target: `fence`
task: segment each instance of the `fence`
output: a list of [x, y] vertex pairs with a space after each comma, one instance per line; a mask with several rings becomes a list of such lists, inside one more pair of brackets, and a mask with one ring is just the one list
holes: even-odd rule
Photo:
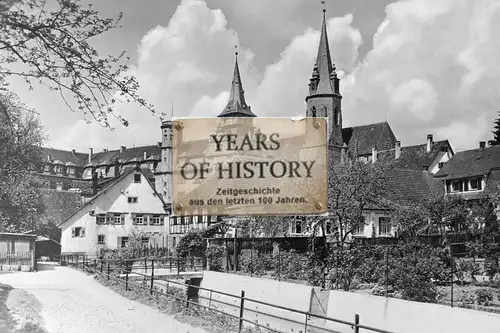
[[[160, 267], [155, 259], [151, 258], [151, 266], [148, 266], [150, 273], [146, 274], [134, 272], [130, 274], [130, 269], [125, 269], [122, 267], [129, 267], [127, 262], [137, 262], [135, 259], [124, 261], [96, 259], [90, 259], [83, 255], [80, 261], [77, 260], [73, 261], [68, 258], [62, 258], [66, 263], [82, 270], [101, 275], [108, 280], [114, 280], [124, 284], [125, 291], [131, 291], [133, 287], [146, 291], [151, 295], [158, 295], [175, 299], [187, 309], [191, 305], [213, 311], [237, 320], [238, 332], [242, 331], [244, 322], [272, 332], [283, 333], [285, 332], [271, 328], [245, 318], [245, 313], [249, 311], [253, 311], [244, 306], [250, 302], [277, 309], [294, 313], [305, 318], [302, 322], [296, 321], [294, 322], [304, 326], [304, 332], [334, 332], [326, 328], [318, 326], [311, 323], [313, 318], [344, 325], [351, 328], [354, 333], [358, 333], [362, 329], [373, 332], [386, 333], [392, 333], [388, 331], [367, 326], [360, 323], [360, 316], [355, 314], [353, 323], [346, 321], [319, 315], [245, 297], [245, 291], [242, 290], [240, 295], [234, 295], [211, 289], [203, 288], [189, 283], [183, 283], [155, 275], [156, 270]], [[239, 315], [234, 315], [220, 310], [215, 303], [219, 302], [211, 297], [215, 294], [222, 295], [229, 297], [234, 298], [239, 306]], [[204, 291], [210, 294], [208, 305], [204, 305], [198, 302], [198, 296], [199, 291]], [[132, 275], [142, 277], [143, 281], [142, 285], [133, 281]], [[186, 289], [185, 295], [174, 292], [173, 289]], [[291, 319], [282, 318], [283, 320], [293, 322]], [[164, 285], [165, 289], [160, 288], [159, 285]]]
[[3, 268], [8, 268], [8, 270], [23, 270], [22, 266], [28, 267], [29, 271], [34, 269], [33, 264], [34, 264], [33, 255], [33, 251], [29, 251], [27, 252], [0, 252], [0, 262], [1, 270], [7, 270]]

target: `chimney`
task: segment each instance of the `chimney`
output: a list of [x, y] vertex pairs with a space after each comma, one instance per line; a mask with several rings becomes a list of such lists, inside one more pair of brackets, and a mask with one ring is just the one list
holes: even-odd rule
[[480, 149], [484, 149], [486, 146], [486, 142], [484, 141], [480, 141], [479, 143], [479, 147]]
[[93, 154], [93, 148], [89, 148], [89, 153], [88, 162], [89, 164], [92, 160]]
[[126, 146], [121, 146], [120, 149], [120, 153], [124, 153], [123, 152], [126, 148]]
[[115, 177], [119, 176], [120, 170], [120, 165], [118, 159], [119, 158], [116, 158], [114, 164], [114, 177]]
[[98, 174], [95, 172], [94, 171], [92, 178], [92, 195], [95, 196], [97, 194], [98, 190], [98, 185], [97, 187], [98, 181]]
[[162, 146], [162, 142], [158, 142], [157, 145], [160, 149]]
[[427, 153], [431, 152], [433, 145], [433, 136], [432, 134], [428, 134], [427, 137]]
[[47, 161], [51, 161], [51, 156], [49, 153], [47, 156]]
[[395, 148], [395, 159], [396, 159], [400, 158], [401, 154], [401, 143], [400, 141], [396, 141]]
[[375, 163], [377, 159], [377, 155], [378, 155], [377, 149], [375, 145], [373, 145], [372, 148], [372, 163]]
[[103, 152], [107, 152], [109, 150], [107, 148], [103, 148]]
[[144, 152], [143, 157], [144, 160], [148, 159], [147, 158], [147, 152]]
[[76, 153], [75, 149], [72, 149], [72, 154], [75, 155], [76, 155]]

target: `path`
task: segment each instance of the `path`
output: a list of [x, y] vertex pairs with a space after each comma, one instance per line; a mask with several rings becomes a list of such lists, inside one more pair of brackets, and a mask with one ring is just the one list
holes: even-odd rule
[[161, 333], [165, 332], [174, 333], [207, 333], [202, 328], [193, 328], [186, 324], [178, 322], [171, 316], [165, 315], [154, 309], [119, 295], [95, 281], [93, 277], [71, 268], [54, 265], [42, 264], [37, 272], [23, 272], [0, 275], [0, 283], [8, 284], [15, 288], [21, 288], [33, 294], [42, 304], [42, 314], [47, 331], [51, 333], [108, 333], [112, 332], [129, 333]]

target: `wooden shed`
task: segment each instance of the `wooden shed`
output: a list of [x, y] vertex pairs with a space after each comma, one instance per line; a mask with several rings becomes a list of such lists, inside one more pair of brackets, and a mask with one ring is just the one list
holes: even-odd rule
[[0, 269], [4, 271], [32, 271], [36, 270], [35, 250], [36, 244], [35, 246], [36, 235], [31, 234], [11, 233], [0, 233]]
[[35, 257], [37, 261], [57, 261], [61, 253], [61, 244], [58, 242], [48, 237], [44, 236], [38, 236], [36, 239], [36, 246]]

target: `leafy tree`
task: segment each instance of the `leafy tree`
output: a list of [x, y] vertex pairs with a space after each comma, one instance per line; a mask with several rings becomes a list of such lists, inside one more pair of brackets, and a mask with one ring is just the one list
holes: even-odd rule
[[0, 108], [5, 116], [4, 121], [0, 121], [0, 140], [1, 144], [0, 155], [0, 204], [3, 208], [0, 214], [0, 230], [7, 232], [21, 232], [31, 230], [35, 212], [40, 215], [45, 210], [41, 197], [41, 189], [45, 183], [34, 173], [41, 158], [40, 147], [46, 137], [37, 114], [26, 109], [13, 94], [1, 94], [0, 99]]
[[495, 129], [492, 133], [494, 134], [494, 139], [489, 141], [489, 144], [492, 145], [500, 145], [500, 110], [498, 113], [499, 117], [493, 121], [495, 125], [494, 128]]
[[102, 126], [111, 128], [108, 120], [111, 115], [127, 126], [129, 122], [113, 111], [117, 99], [136, 103], [147, 108], [154, 114], [153, 107], [138, 95], [139, 85], [135, 77], [129, 75], [128, 60], [124, 52], [117, 56], [102, 56], [91, 44], [92, 38], [104, 34], [117, 26], [122, 16], [121, 12], [116, 19], [101, 17], [91, 5], [83, 7], [78, 0], [58, 0], [52, 3], [45, 0], [12, 0], [0, 2], [0, 86], [7, 86], [7, 76], [17, 76], [23, 78], [32, 90], [34, 83], [40, 83], [54, 91], [58, 91], [69, 109], [83, 112], [85, 119], [90, 115]]
[[382, 161], [375, 163], [365, 163], [353, 158], [349, 162], [341, 163], [334, 163], [334, 159], [330, 158], [331, 163], [329, 175], [328, 202], [331, 217], [338, 232], [337, 238], [342, 244], [346, 243], [356, 228], [365, 224], [363, 213], [366, 209], [374, 207], [381, 209], [390, 207], [389, 202], [388, 182], [389, 172], [391, 166], [389, 162]]
[[206, 252], [207, 247], [207, 243], [206, 238], [211, 238], [217, 235], [226, 234], [228, 227], [225, 222], [220, 222], [211, 225], [204, 229], [195, 229], [188, 232], [185, 236], [181, 238], [176, 248], [176, 252], [179, 257], [196, 256], [204, 256]]

